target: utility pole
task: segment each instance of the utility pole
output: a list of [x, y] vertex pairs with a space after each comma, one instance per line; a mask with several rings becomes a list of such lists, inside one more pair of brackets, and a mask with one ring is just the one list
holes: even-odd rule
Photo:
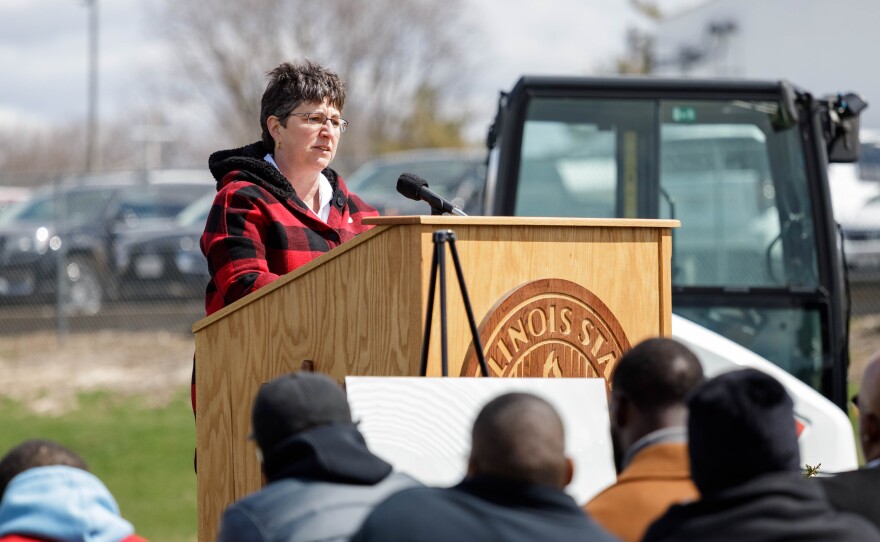
[[88, 22], [88, 75], [86, 160], [85, 168], [88, 173], [98, 168], [98, 125], [97, 121], [98, 113], [98, 70], [99, 34], [98, 0], [83, 0], [89, 9]]

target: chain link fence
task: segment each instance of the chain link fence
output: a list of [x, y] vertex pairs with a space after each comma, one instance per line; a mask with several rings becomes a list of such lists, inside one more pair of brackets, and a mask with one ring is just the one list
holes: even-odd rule
[[850, 279], [851, 315], [855, 318], [869, 316], [880, 316], [880, 271], [877, 274], [866, 278]]
[[[192, 324], [204, 316], [204, 291], [208, 278], [207, 265], [198, 245], [215, 187], [206, 170], [169, 170], [148, 172], [117, 172], [88, 176], [45, 176], [41, 179], [0, 177], [0, 196], [6, 197], [0, 215], [0, 337], [48, 336], [62, 343], [72, 334], [166, 332], [189, 336]], [[880, 316], [880, 261], [876, 269], [861, 267], [849, 269], [853, 319]]]
[[6, 175], [0, 182], [0, 334], [8, 336], [38, 334], [42, 337], [56, 335], [62, 342], [68, 334], [112, 330], [131, 332], [155, 330], [189, 333], [192, 323], [204, 315], [203, 301], [208, 269], [197, 245], [215, 188], [209, 173], [204, 170], [168, 170], [111, 172], [82, 176], [19, 177], [19, 185]]

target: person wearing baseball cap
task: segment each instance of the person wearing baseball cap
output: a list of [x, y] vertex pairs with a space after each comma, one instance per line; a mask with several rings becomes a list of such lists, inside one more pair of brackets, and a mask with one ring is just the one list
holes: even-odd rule
[[353, 421], [347, 400], [341, 386], [325, 375], [318, 373], [298, 372], [279, 377], [261, 386], [253, 405], [251, 438], [255, 441], [263, 475], [264, 488], [234, 503], [224, 512], [217, 541], [240, 542], [284, 539], [288, 541], [324, 540], [348, 540], [376, 504], [397, 491], [419, 484], [406, 474], [394, 472], [391, 465], [370, 452], [362, 435]]

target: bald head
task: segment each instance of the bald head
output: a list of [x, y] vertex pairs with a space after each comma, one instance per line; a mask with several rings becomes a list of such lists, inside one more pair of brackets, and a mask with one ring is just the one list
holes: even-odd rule
[[871, 461], [880, 458], [880, 352], [876, 352], [869, 362], [864, 372], [861, 386], [858, 395], [859, 421], [859, 431], [861, 444], [866, 461]]
[[472, 432], [472, 446], [469, 468], [471, 475], [486, 475], [533, 484], [547, 485], [562, 488], [571, 481], [572, 472], [570, 460], [565, 456], [565, 438], [563, 424], [557, 412], [548, 402], [536, 396], [525, 393], [509, 393], [500, 396], [486, 404], [475, 420]]

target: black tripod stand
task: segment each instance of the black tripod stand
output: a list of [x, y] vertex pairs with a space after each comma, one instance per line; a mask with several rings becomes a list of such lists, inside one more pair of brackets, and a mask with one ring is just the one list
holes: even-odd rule
[[448, 376], [447, 321], [446, 298], [446, 269], [445, 246], [448, 241], [470, 327], [474, 346], [481, 370], [482, 376], [489, 376], [481, 341], [472, 310], [455, 244], [456, 236], [452, 230], [438, 230], [433, 233], [434, 250], [432, 262], [425, 327], [421, 358], [420, 376], [426, 376], [427, 368], [427, 358], [430, 341], [435, 293], [435, 286], [439, 269], [440, 292], [441, 346], [442, 357], [441, 374], [444, 377]]

